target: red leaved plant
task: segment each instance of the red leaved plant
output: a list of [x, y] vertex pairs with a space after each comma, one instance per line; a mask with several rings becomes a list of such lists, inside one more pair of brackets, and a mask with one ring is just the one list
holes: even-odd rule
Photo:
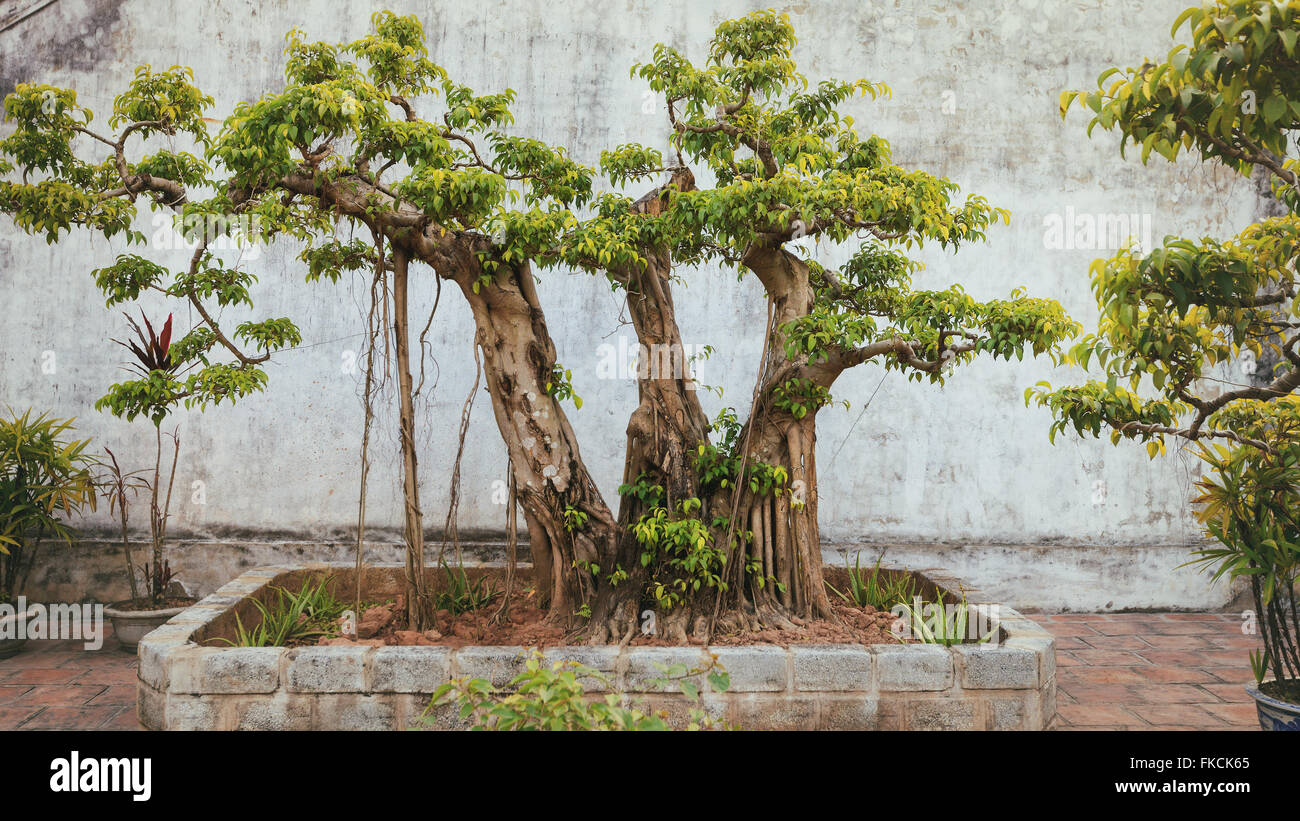
[[138, 361], [135, 365], [146, 378], [151, 372], [156, 370], [168, 373], [173, 373], [180, 363], [172, 360], [170, 353], [173, 317], [169, 315], [160, 333], [156, 333], [152, 325], [142, 311], [142, 317], [147, 333], [128, 315], [124, 314], [140, 341], [139, 346], [133, 341], [112, 340], [118, 344], [129, 349]]

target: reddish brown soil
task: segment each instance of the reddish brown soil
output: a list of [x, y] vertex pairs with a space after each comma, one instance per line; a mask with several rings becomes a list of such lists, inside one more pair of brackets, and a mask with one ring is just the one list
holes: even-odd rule
[[[319, 643], [325, 645], [421, 645], [459, 647], [470, 645], [498, 645], [536, 647], [559, 646], [581, 642], [562, 627], [545, 623], [546, 612], [530, 604], [526, 593], [513, 597], [507, 619], [494, 623], [498, 602], [494, 602], [486, 608], [453, 616], [449, 611], [441, 610], [436, 615], [437, 628], [423, 633], [405, 630], [404, 604], [399, 601], [366, 609], [358, 626], [358, 638], [320, 638]], [[890, 632], [893, 616], [870, 607], [860, 608], [840, 602], [833, 605], [840, 621], [791, 619], [798, 627], [794, 630], [775, 629], [714, 635], [710, 643], [714, 645], [769, 644], [783, 646], [807, 643], [843, 643], [870, 644], [899, 642]], [[673, 646], [674, 642], [659, 637], [636, 635], [629, 644], [639, 646]]]
[[[790, 619], [798, 626], [797, 630], [773, 629], [714, 635], [709, 644], [724, 646], [735, 645], [768, 644], [783, 646], [808, 643], [823, 644], [841, 643], [862, 644], [899, 643], [889, 630], [895, 618], [889, 612], [881, 612], [870, 606], [860, 608], [839, 602], [831, 604], [841, 623], [824, 620], [807, 621], [797, 618]], [[638, 636], [630, 643], [634, 645], [671, 646], [672, 642], [652, 637]]]

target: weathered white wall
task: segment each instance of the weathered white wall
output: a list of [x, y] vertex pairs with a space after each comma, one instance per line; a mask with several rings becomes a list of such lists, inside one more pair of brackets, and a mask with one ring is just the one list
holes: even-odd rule
[[[1046, 215], [1148, 214], [1157, 240], [1166, 233], [1227, 234], [1245, 225], [1263, 206], [1252, 183], [1210, 168], [1120, 159], [1113, 135], [1084, 136], [1084, 115], [1056, 116], [1059, 91], [1090, 86], [1104, 68], [1168, 50], [1170, 21], [1190, 0], [1039, 2], [833, 0], [786, 6], [801, 38], [797, 56], [806, 75], [884, 80], [895, 90], [890, 101], [852, 105], [860, 127], [890, 139], [897, 162], [939, 173], [1013, 211], [1013, 223], [956, 256], [927, 252], [921, 287], [960, 281], [978, 298], [1001, 296], [1017, 285], [1060, 300], [1087, 327], [1095, 321], [1087, 264], [1104, 251], [1045, 248]], [[594, 164], [600, 150], [627, 141], [664, 145], [666, 121], [641, 81], [629, 78], [628, 67], [664, 40], [701, 60], [715, 23], [769, 4], [718, 0], [598, 2], [175, 2], [59, 0], [0, 34], [0, 86], [35, 80], [70, 86], [103, 115], [137, 63], [192, 65], [199, 85], [216, 98], [216, 117], [278, 82], [284, 32], [298, 26], [315, 39], [350, 39], [365, 33], [372, 7], [420, 14], [436, 60], [479, 91], [516, 88], [519, 130], [568, 147], [575, 157]], [[854, 407], [821, 414], [821, 522], [829, 541], [1065, 545], [1176, 545], [1199, 538], [1187, 504], [1194, 458], [1177, 455], [1150, 463], [1140, 447], [1047, 438], [1048, 414], [1023, 407], [1022, 391], [1042, 378], [1058, 383], [1078, 377], [1042, 361], [979, 363], [956, 374], [943, 390], [864, 366], [836, 388]], [[306, 286], [292, 248], [267, 247], [248, 267], [261, 278], [254, 295], [260, 315], [291, 315], [304, 331], [304, 347], [276, 357], [268, 392], [238, 405], [179, 418], [183, 446], [175, 529], [209, 536], [328, 538], [355, 523], [361, 414], [359, 374], [344, 368], [360, 348], [365, 294], [360, 283]], [[126, 330], [119, 312], [106, 310], [88, 272], [125, 249], [81, 233], [55, 247], [16, 232], [7, 220], [0, 223], [0, 402], [78, 417], [83, 430], [139, 466], [151, 458], [149, 425], [129, 426], [91, 408], [117, 373], [122, 351], [107, 341]], [[621, 471], [622, 430], [636, 397], [632, 381], [596, 378], [603, 345], [626, 348], [634, 340], [607, 285], [585, 275], [550, 272], [539, 288], [561, 356], [586, 404], [573, 415], [588, 460], [612, 502]], [[677, 298], [686, 342], [717, 348], [700, 380], [725, 388], [724, 401], [707, 394], [706, 409], [748, 404], [765, 311], [757, 286], [716, 270], [696, 270]], [[425, 508], [431, 528], [441, 524], [460, 408], [473, 381], [472, 327], [457, 294], [448, 292], [430, 332], [429, 385], [420, 411]], [[506, 513], [493, 483], [504, 477], [505, 460], [485, 394], [479, 394], [465, 456], [461, 528], [500, 530]], [[369, 518], [372, 525], [399, 525], [395, 424], [386, 414], [378, 426]], [[182, 330], [195, 321], [182, 305], [148, 304], [152, 317], [176, 309]], [[181, 267], [188, 251], [152, 249], [153, 259]], [[432, 284], [419, 295], [421, 307], [432, 302]]]

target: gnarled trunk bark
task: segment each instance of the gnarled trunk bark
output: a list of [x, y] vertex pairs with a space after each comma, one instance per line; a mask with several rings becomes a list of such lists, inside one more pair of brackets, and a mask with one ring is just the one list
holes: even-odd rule
[[[790, 615], [806, 618], [834, 618], [823, 579], [817, 505], [816, 439], [815, 406], [800, 418], [772, 403], [777, 388], [793, 380], [806, 379], [826, 389], [834, 377], [823, 369], [809, 366], [805, 357], [788, 357], [784, 325], [812, 311], [815, 298], [808, 265], [779, 245], [754, 244], [742, 262], [759, 277], [769, 297], [772, 316], [765, 360], [759, 376], [754, 409], [739, 437], [747, 470], [758, 463], [785, 468], [787, 487], [760, 496], [743, 487], [737, 505], [737, 526], [748, 525], [753, 541], [737, 546], [737, 561], [731, 563], [735, 587], [729, 594], [737, 611], [732, 618], [745, 627], [751, 607], [738, 607], [747, 596], [759, 624], [780, 624]], [[736, 569], [757, 564], [759, 572], [742, 574]]]
[[[803, 261], [778, 248], [759, 248], [745, 260], [767, 286], [775, 319], [753, 414], [740, 437], [746, 465], [765, 464], [785, 467], [789, 484], [775, 492], [753, 494], [740, 476], [741, 491], [702, 491], [695, 463], [696, 447], [708, 440], [709, 426], [690, 376], [670, 290], [671, 261], [667, 249], [647, 249], [645, 269], [615, 273], [627, 289], [629, 311], [642, 348], [638, 385], [639, 404], [628, 422], [624, 482], [631, 484], [642, 475], [665, 488], [662, 504], [674, 513], [682, 500], [704, 496], [698, 516], [704, 522], [735, 517], [735, 530], [713, 528], [719, 546], [733, 535], [724, 572], [726, 592], [705, 588], [657, 618], [660, 637], [701, 641], [713, 630], [790, 626], [789, 617], [833, 617], [822, 577], [817, 512], [814, 410], [800, 420], [771, 405], [774, 388], [791, 378], [812, 378], [829, 385], [826, 374], [785, 356], [783, 324], [811, 310], [814, 296]], [[519, 502], [528, 525], [535, 580], [552, 619], [571, 627], [584, 605], [590, 606], [590, 641], [625, 641], [637, 627], [650, 572], [640, 564], [641, 547], [631, 529], [649, 511], [640, 499], [625, 495], [614, 518], [582, 461], [575, 435], [560, 402], [546, 391], [555, 367], [555, 351], [527, 264], [501, 264], [488, 275], [476, 252], [486, 249], [486, 239], [443, 245], [437, 254], [420, 254], [460, 287], [474, 317], [486, 380], [498, 426], [509, 451]], [[584, 523], [574, 526], [565, 512], [584, 514]], [[617, 583], [610, 576], [620, 569], [629, 575]]]
[[[620, 280], [626, 287], [628, 308], [639, 342], [637, 383], [639, 402], [628, 422], [623, 483], [630, 484], [642, 477], [665, 488], [664, 505], [672, 512], [682, 500], [699, 497], [699, 483], [694, 461], [697, 446], [708, 439], [709, 423], [700, 403], [675, 314], [670, 287], [671, 261], [667, 248], [646, 249], [646, 267], [619, 273]], [[603, 565], [596, 583], [599, 594], [593, 610], [589, 639], [594, 642], [621, 641], [637, 629], [647, 573], [640, 560], [641, 548], [630, 528], [650, 511], [640, 498], [629, 494], [621, 496], [618, 519], [619, 543], [612, 564]], [[628, 577], [612, 584], [608, 576], [619, 569]]]
[[[529, 266], [502, 264], [486, 282], [480, 281], [478, 263], [468, 253], [455, 278], [471, 308], [477, 329], [476, 343], [482, 351], [484, 372], [497, 424], [508, 449], [519, 501], [525, 516], [538, 591], [553, 620], [569, 626], [583, 605], [589, 605], [593, 587], [591, 574], [582, 567], [593, 562], [605, 566], [614, 554], [619, 528], [582, 460], [575, 434], [559, 401], [547, 391], [557, 358], [537, 296]], [[566, 526], [566, 511], [585, 514], [584, 524]]]
[[[785, 487], [759, 495], [745, 488], [739, 500], [737, 522], [752, 531], [752, 542], [738, 546], [735, 567], [757, 565], [756, 571], [738, 579], [737, 594], [746, 596], [756, 609], [760, 626], [781, 625], [784, 617], [834, 618], [823, 580], [818, 516], [815, 410], [798, 420], [785, 411], [772, 411], [752, 417], [740, 439], [748, 442], [745, 461], [748, 466], [760, 463], [784, 468], [788, 477]], [[774, 385], [766, 385], [766, 395]]]

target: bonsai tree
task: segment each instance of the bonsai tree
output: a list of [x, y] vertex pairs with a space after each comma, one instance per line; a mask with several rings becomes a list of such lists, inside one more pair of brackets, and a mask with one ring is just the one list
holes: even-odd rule
[[[298, 343], [299, 332], [287, 318], [242, 323], [231, 336], [221, 330], [216, 309], [249, 303], [250, 274], [221, 263], [208, 247], [224, 237], [288, 238], [302, 244], [307, 280], [337, 279], [344, 271], [370, 269], [383, 306], [370, 315], [391, 318], [402, 451], [409, 622], [417, 630], [432, 624], [432, 598], [425, 588], [423, 515], [419, 492], [414, 412], [409, 296], [412, 262], [432, 268], [430, 283], [453, 282], [468, 301], [478, 326], [477, 347], [527, 518], [535, 568], [566, 619], [572, 616], [576, 549], [594, 559], [600, 529], [611, 535], [616, 528], [578, 452], [576, 439], [561, 406], [554, 351], [527, 259], [511, 246], [542, 242], [573, 219], [564, 206], [588, 199], [591, 172], [539, 141], [506, 135], [513, 92], [481, 96], [449, 79], [446, 71], [429, 60], [418, 20], [380, 13], [370, 36], [344, 44], [305, 42], [297, 31], [288, 36], [285, 91], [237, 107], [214, 138], [204, 127], [203, 114], [212, 101], [193, 86], [188, 69], [140, 70], [126, 92], [115, 100], [112, 137], [90, 130], [90, 112], [76, 103], [75, 91], [23, 83], [6, 101], [7, 116], [18, 124], [16, 132], [0, 144], [1, 171], [22, 170], [22, 179], [0, 182], [0, 207], [12, 214], [18, 226], [56, 241], [73, 223], [138, 243], [145, 238], [131, 229], [138, 199], [178, 214], [178, 224], [196, 244], [188, 269], [176, 272], [133, 254], [96, 273], [112, 305], [154, 290], [188, 300], [204, 321], [173, 347], [173, 361], [203, 365], [182, 380], [158, 372], [114, 391], [110, 406], [131, 416], [146, 398], [158, 409], [171, 400], [202, 404], [235, 399], [265, 386], [263, 364], [275, 350]], [[204, 156], [169, 150], [128, 160], [127, 142], [159, 135], [188, 135]], [[440, 92], [446, 105], [436, 120], [418, 116], [415, 97]], [[592, 535], [571, 535], [563, 525], [566, 510], [586, 516]], [[77, 158], [87, 139], [109, 156], [94, 162]], [[507, 185], [521, 185], [527, 212], [506, 207], [520, 194]], [[214, 364], [207, 354], [223, 349], [234, 361]], [[377, 333], [371, 325], [371, 366]]]
[[[418, 19], [376, 14], [370, 35], [345, 43], [308, 42], [298, 31], [288, 35], [285, 89], [237, 107], [214, 137], [203, 131], [201, 113], [212, 102], [193, 86], [187, 69], [143, 70], [115, 106], [115, 136], [95, 135], [71, 91], [21, 84], [6, 106], [20, 129], [0, 150], [24, 176], [0, 185], [0, 203], [22, 227], [58, 238], [72, 222], [129, 238], [136, 199], [223, 226], [253, 219], [260, 238], [283, 237], [299, 244], [308, 280], [334, 280], [350, 270], [371, 276], [366, 424], [380, 341], [391, 331], [402, 456], [409, 627], [431, 626], [414, 411], [425, 332], [410, 317], [410, 289], [454, 284], [476, 321], [475, 348], [527, 527], [535, 579], [551, 619], [586, 631], [593, 642], [630, 638], [644, 602], [659, 607], [667, 634], [676, 638], [753, 625], [793, 626], [791, 618], [832, 616], [822, 581], [816, 514], [815, 419], [838, 375], [870, 359], [942, 383], [945, 369], [981, 352], [1004, 357], [1048, 352], [1075, 328], [1055, 303], [1019, 296], [981, 304], [959, 290], [911, 291], [906, 249], [930, 240], [955, 249], [1007, 215], [976, 197], [957, 202], [952, 183], [891, 164], [884, 140], [860, 138], [837, 108], [857, 92], [883, 93], [881, 86], [825, 81], [809, 92], [790, 59], [795, 37], [786, 17], [766, 12], [720, 25], [704, 69], [662, 46], [639, 72], [666, 98], [675, 162], [637, 144], [614, 147], [600, 156], [600, 170], [615, 187], [670, 176], [640, 197], [596, 189], [597, 172], [550, 145], [512, 132], [513, 91], [478, 95], [430, 60]], [[639, 376], [617, 516], [592, 480], [567, 412], [579, 406], [571, 371], [558, 362], [534, 279], [544, 271], [577, 268], [605, 277], [620, 292], [646, 351], [681, 347], [671, 288], [679, 266], [721, 262], [759, 277], [768, 295], [766, 344], [748, 420], [731, 410], [710, 424], [687, 369], [645, 367]], [[219, 401], [262, 388], [261, 361], [298, 338], [288, 319], [238, 326], [233, 340], [202, 305], [247, 302], [249, 275], [219, 266], [201, 242], [187, 270], [174, 274], [130, 256], [100, 273], [101, 287], [126, 300], [155, 287], [193, 303], [204, 321], [182, 341], [179, 361], [204, 365], [186, 380], [150, 374], [187, 401]], [[791, 249], [803, 235], [845, 243], [857, 232], [863, 242], [849, 264], [836, 271]], [[124, 151], [129, 137], [189, 133], [204, 157], [163, 152], [132, 163]], [[96, 163], [71, 158], [86, 140], [108, 157]], [[699, 190], [687, 158], [719, 181]], [[213, 366], [202, 354], [222, 348], [235, 360]], [[357, 544], [364, 526], [365, 456]], [[260, 345], [257, 357], [243, 352], [238, 343]]]
[[[907, 372], [910, 378], [942, 385], [948, 371], [981, 353], [1004, 358], [1052, 352], [1076, 328], [1057, 303], [1012, 292], [1009, 298], [979, 303], [957, 285], [938, 291], [911, 289], [909, 276], [921, 266], [904, 252], [931, 242], [949, 250], [983, 239], [987, 227], [1010, 216], [976, 196], [960, 199], [952, 182], [893, 164], [885, 139], [861, 135], [840, 108], [853, 97], [889, 94], [884, 84], [827, 79], [811, 85], [792, 62], [795, 33], [786, 15], [758, 12], [719, 25], [702, 68], [668, 45], [656, 45], [650, 61], [632, 69], [663, 97], [674, 157], [672, 182], [652, 208], [607, 200], [597, 225], [617, 224], [628, 210], [645, 215], [627, 236], [660, 235], [680, 263], [717, 263], [758, 279], [767, 299], [752, 314], [767, 326], [747, 420], [729, 409], [714, 424], [712, 440], [702, 435], [694, 392], [642, 389], [641, 423], [629, 424], [629, 456], [620, 522], [635, 534], [632, 550], [620, 551], [615, 568], [647, 566], [653, 599], [672, 613], [658, 622], [679, 639], [724, 627], [791, 626], [790, 617], [834, 618], [822, 576], [817, 510], [816, 419], [839, 378], [867, 361]], [[604, 170], [616, 181], [643, 178], [660, 164], [658, 153], [630, 145], [603, 157]], [[668, 277], [628, 291], [629, 304], [672, 305]], [[849, 245], [849, 261], [836, 267], [814, 259], [807, 237], [827, 250]], [[691, 163], [718, 180], [712, 188], [696, 189]], [[663, 442], [674, 440], [691, 459], [662, 458]], [[641, 332], [642, 342], [677, 341], [676, 328], [661, 336]], [[650, 459], [637, 460], [639, 442], [659, 442]]]
[[74, 535], [66, 520], [88, 508], [94, 511], [96, 502], [92, 469], [96, 461], [86, 453], [90, 439], [71, 439], [74, 420], [54, 418], [44, 413], [34, 417], [30, 409], [20, 415], [10, 412], [7, 418], [0, 418], [0, 603], [10, 603], [23, 593], [43, 538], [52, 537], [70, 543]]
[[1177, 45], [1162, 59], [1148, 59], [1140, 66], [1103, 72], [1094, 91], [1066, 91], [1061, 97], [1062, 116], [1076, 100], [1093, 111], [1090, 126], [1119, 132], [1122, 146], [1140, 146], [1143, 163], [1154, 153], [1172, 162], [1185, 153], [1269, 180], [1276, 214], [1247, 227], [1231, 239], [1168, 237], [1155, 249], [1128, 248], [1092, 264], [1093, 287], [1101, 312], [1098, 328], [1069, 351], [1069, 361], [1100, 374], [1082, 385], [1054, 388], [1046, 382], [1026, 391], [1026, 398], [1053, 411], [1052, 435], [1065, 431], [1143, 441], [1152, 459], [1172, 440], [1192, 443], [1212, 471], [1201, 484], [1200, 516], [1221, 545], [1201, 552], [1199, 560], [1217, 564], [1217, 574], [1243, 575], [1250, 578], [1270, 670], [1279, 682], [1300, 680], [1295, 599], [1295, 471], [1300, 353], [1300, 307], [1295, 303], [1300, 224], [1294, 135], [1300, 126], [1300, 9], [1295, 4], [1227, 0], [1183, 11], [1173, 24], [1174, 37], [1186, 23], [1191, 42]]

